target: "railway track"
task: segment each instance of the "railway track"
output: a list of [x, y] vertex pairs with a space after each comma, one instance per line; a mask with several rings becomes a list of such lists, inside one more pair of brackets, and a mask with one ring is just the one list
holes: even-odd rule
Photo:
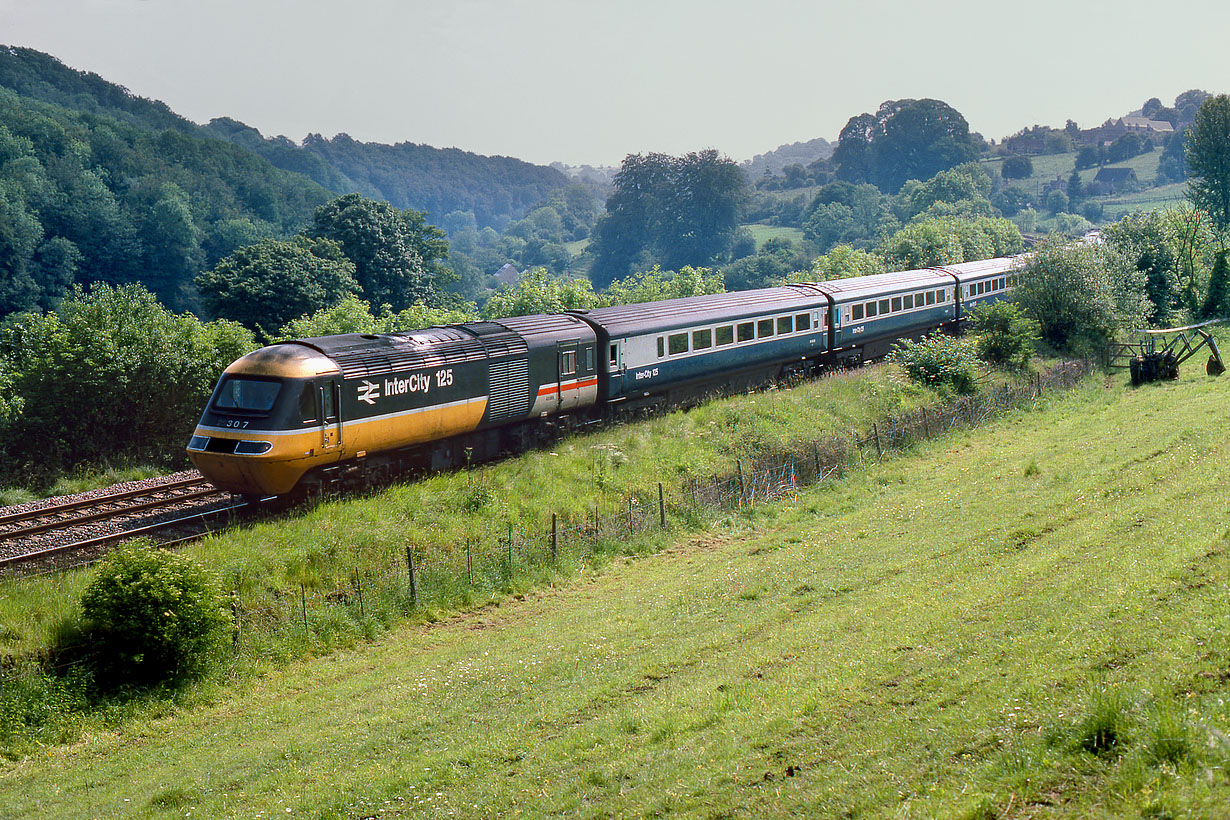
[[8, 511], [0, 511], [0, 573], [22, 573], [88, 561], [118, 542], [145, 535], [166, 544], [198, 537], [230, 519], [236, 512], [248, 505], [213, 487], [198, 474], [162, 481], [146, 482], [135, 488], [128, 486], [109, 492], [94, 492], [81, 497]]

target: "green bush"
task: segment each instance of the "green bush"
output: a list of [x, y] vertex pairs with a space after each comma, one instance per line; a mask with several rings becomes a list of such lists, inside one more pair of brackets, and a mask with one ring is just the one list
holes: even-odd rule
[[903, 367], [909, 378], [914, 382], [943, 390], [950, 390], [959, 394], [974, 393], [977, 368], [977, 359], [968, 341], [941, 334], [937, 334], [917, 342], [906, 340], [897, 343], [888, 358]]
[[1001, 301], [977, 307], [971, 312], [972, 329], [977, 333], [975, 344], [979, 357], [990, 364], [1024, 371], [1028, 365], [1040, 336], [1040, 326], [1038, 322], [1025, 316], [1020, 307], [1012, 302]]
[[82, 597], [83, 635], [90, 650], [88, 661], [101, 687], [147, 686], [168, 681], [176, 682], [201, 676], [205, 672], [230, 633], [232, 622], [228, 601], [215, 577], [188, 557], [148, 547], [127, 547], [112, 554], [100, 566]]

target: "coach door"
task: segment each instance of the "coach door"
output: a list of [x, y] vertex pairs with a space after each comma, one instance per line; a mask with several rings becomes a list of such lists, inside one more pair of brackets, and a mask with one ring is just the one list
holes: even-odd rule
[[558, 344], [557, 355], [557, 396], [559, 409], [569, 409], [577, 405], [579, 393], [578, 386], [578, 344], [574, 342], [566, 342]]
[[317, 382], [317, 398], [318, 418], [321, 423], [321, 447], [323, 452], [330, 452], [339, 448], [342, 442], [342, 433], [340, 382], [335, 379], [322, 379]]

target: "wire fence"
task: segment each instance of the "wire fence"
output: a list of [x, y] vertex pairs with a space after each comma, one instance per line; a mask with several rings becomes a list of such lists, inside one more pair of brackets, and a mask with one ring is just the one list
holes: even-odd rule
[[[803, 442], [753, 460], [737, 461], [733, 473], [657, 484], [655, 493], [614, 499], [582, 516], [551, 514], [537, 530], [518, 530], [511, 524], [498, 531], [494, 523], [486, 536], [475, 538], [449, 551], [422, 551], [410, 545], [389, 554], [383, 565], [356, 571], [345, 582], [324, 588], [304, 582], [296, 591], [275, 590], [259, 601], [233, 600], [235, 652], [293, 637], [320, 640], [341, 622], [391, 621], [425, 607], [438, 607], [477, 599], [488, 593], [510, 589], [515, 580], [531, 583], [571, 572], [618, 552], [629, 540], [643, 534], [681, 524], [697, 524], [716, 511], [731, 511], [780, 499], [810, 485], [841, 476], [844, 471], [955, 430], [972, 428], [1033, 403], [1045, 393], [1069, 389], [1095, 370], [1092, 361], [1066, 362], [1035, 375], [1031, 380], [989, 389], [933, 407], [885, 417], [866, 430]], [[0, 660], [0, 695], [15, 675], [30, 674], [28, 666]], [[65, 653], [75, 664], [87, 660], [88, 647], [78, 647], [82, 651]], [[56, 661], [43, 661], [44, 672]]]

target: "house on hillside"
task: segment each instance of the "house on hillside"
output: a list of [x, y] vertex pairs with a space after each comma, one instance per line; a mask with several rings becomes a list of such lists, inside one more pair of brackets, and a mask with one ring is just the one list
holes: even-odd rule
[[1139, 190], [1139, 181], [1134, 169], [1122, 167], [1101, 167], [1095, 177], [1095, 181], [1104, 185], [1109, 193], [1121, 193]]
[[495, 274], [497, 286], [512, 286], [516, 284], [520, 275], [520, 271], [511, 263], [505, 263]]
[[1119, 123], [1121, 123], [1127, 132], [1170, 134], [1174, 132], [1173, 126], [1167, 121], [1152, 120], [1145, 117], [1131, 116], [1120, 118]]
[[1152, 136], [1164, 138], [1175, 132], [1173, 126], [1167, 121], [1152, 120], [1137, 116], [1126, 116], [1114, 120], [1109, 119], [1100, 126], [1091, 129], [1081, 130], [1078, 142], [1082, 144], [1109, 145], [1121, 137], [1129, 133], [1135, 133], [1146, 139]]

